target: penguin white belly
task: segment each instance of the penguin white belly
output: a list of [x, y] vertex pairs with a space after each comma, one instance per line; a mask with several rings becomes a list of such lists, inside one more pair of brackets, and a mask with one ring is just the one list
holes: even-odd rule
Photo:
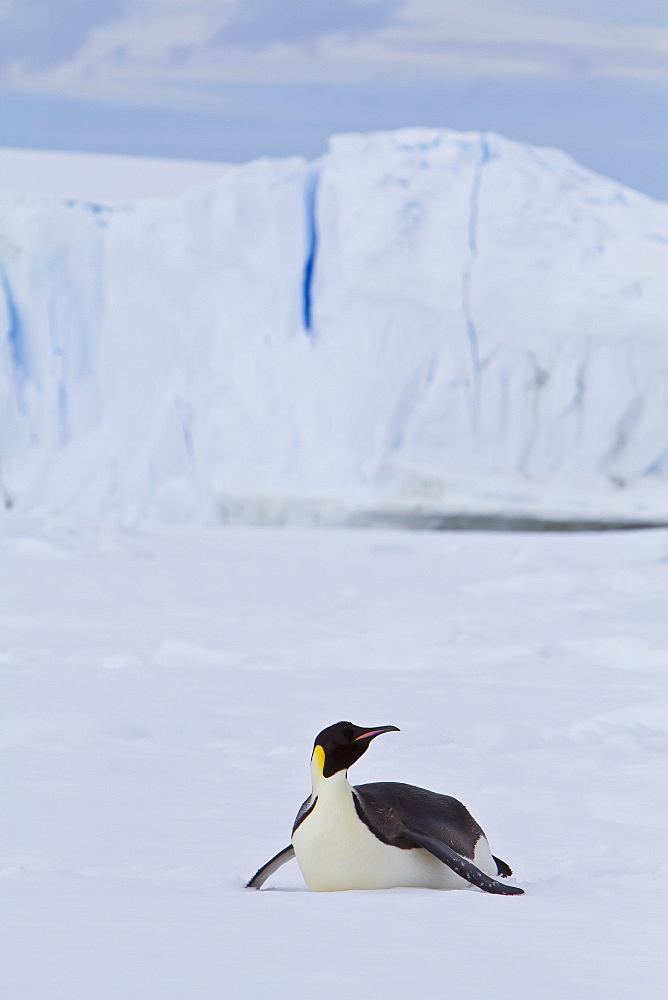
[[[341, 788], [334, 800], [319, 798], [314, 808], [293, 833], [292, 842], [298, 863], [307, 886], [314, 891], [329, 891], [418, 887], [440, 889], [470, 888], [469, 883], [423, 848], [405, 850], [381, 843], [357, 815], [351, 793]], [[496, 869], [486, 839], [482, 836], [476, 846], [474, 863], [487, 874], [496, 875]]]

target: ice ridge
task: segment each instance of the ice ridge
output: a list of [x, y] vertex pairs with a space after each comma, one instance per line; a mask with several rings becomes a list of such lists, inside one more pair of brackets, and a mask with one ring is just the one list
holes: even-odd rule
[[520, 145], [493, 134], [405, 128], [396, 132], [334, 137], [320, 160], [265, 160], [224, 170], [218, 181], [174, 199], [152, 200], [116, 207], [23, 198], [0, 199], [0, 457], [6, 490], [19, 506], [63, 507], [130, 517], [207, 518], [220, 509], [241, 519], [309, 517], [327, 521], [361, 508], [620, 513], [636, 517], [665, 511], [665, 457], [668, 446], [668, 207], [579, 167], [563, 153]]
[[303, 294], [303, 312], [304, 330], [312, 336], [312, 285], [318, 242], [316, 207], [318, 176], [318, 172], [315, 170], [307, 182], [306, 193], [306, 213], [308, 232], [308, 240], [307, 255], [304, 267]]
[[475, 166], [470, 196], [470, 211], [468, 231], [468, 244], [469, 250], [464, 269], [462, 295], [462, 302], [470, 351], [472, 372], [472, 417], [477, 434], [479, 427], [480, 391], [480, 362], [478, 336], [473, 313], [471, 294], [472, 273], [477, 253], [479, 209], [479, 200], [484, 166], [489, 158], [489, 149], [486, 137], [482, 135], [480, 139], [480, 156]]

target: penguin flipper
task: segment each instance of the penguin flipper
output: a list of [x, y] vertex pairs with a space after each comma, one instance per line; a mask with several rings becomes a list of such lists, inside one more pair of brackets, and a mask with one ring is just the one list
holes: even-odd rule
[[289, 845], [261, 867], [249, 881], [246, 885], [247, 888], [260, 889], [266, 880], [283, 865], [295, 857], [295, 852], [293, 846]]
[[421, 833], [406, 829], [404, 836], [414, 842], [414, 844], [427, 850], [457, 874], [473, 885], [488, 893], [508, 895], [523, 894], [524, 890], [520, 888], [500, 883], [481, 871], [470, 861], [464, 858], [445, 844]]

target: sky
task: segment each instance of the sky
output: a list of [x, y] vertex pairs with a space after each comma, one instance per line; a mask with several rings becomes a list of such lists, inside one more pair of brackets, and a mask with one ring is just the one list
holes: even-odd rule
[[409, 125], [494, 130], [516, 140], [563, 148], [584, 165], [656, 197], [668, 198], [668, 4], [659, 0], [382, 0], [0, 0], [0, 145], [241, 162], [260, 156], [320, 155], [333, 132], [381, 130]]

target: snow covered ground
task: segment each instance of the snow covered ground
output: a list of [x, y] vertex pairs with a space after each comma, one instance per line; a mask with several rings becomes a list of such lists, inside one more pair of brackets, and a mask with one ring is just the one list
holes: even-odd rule
[[0, 148], [0, 195], [84, 201], [107, 205], [122, 204], [144, 198], [174, 198], [182, 195], [190, 188], [214, 182], [231, 169], [229, 165], [215, 162], [174, 160], [144, 157], [55, 151]]
[[[0, 516], [0, 734], [3, 818], [0, 835], [0, 994], [7, 1000], [190, 1000], [316, 997], [553, 1000], [652, 1000], [665, 995], [661, 956], [666, 926], [665, 766], [668, 729], [665, 698], [668, 531], [556, 535], [178, 528], [133, 529], [14, 515]], [[487, 831], [494, 852], [510, 862], [526, 896], [497, 898], [474, 890], [444, 893], [418, 890], [325, 894], [306, 892], [294, 862], [272, 878], [269, 891], [246, 891], [243, 882], [287, 841], [294, 813], [308, 791], [310, 749], [318, 729], [343, 717], [364, 725], [397, 724], [402, 732], [380, 738], [350, 774], [357, 781], [397, 779], [460, 796]]]

